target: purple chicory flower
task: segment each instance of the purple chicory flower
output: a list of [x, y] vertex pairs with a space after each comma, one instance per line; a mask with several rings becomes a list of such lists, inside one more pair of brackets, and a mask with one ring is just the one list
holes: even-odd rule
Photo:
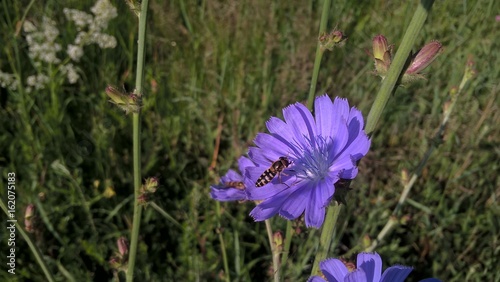
[[[397, 265], [389, 267], [382, 274], [382, 261], [380, 255], [376, 253], [361, 253], [357, 255], [356, 269], [350, 272], [344, 263], [338, 259], [328, 259], [320, 262], [320, 269], [324, 277], [317, 276], [313, 276], [308, 279], [308, 282], [342, 282], [346, 281], [351, 282], [397, 282], [405, 280], [412, 270], [412, 268], [407, 266]], [[422, 282], [439, 282], [440, 280], [433, 278], [429, 278], [419, 281]]]
[[[247, 195], [244, 188], [249, 186], [247, 185], [253, 185], [248, 179], [244, 179], [244, 177], [234, 170], [230, 169], [225, 175], [220, 178], [220, 184], [216, 185], [211, 185], [211, 192], [210, 194], [213, 199], [220, 201], [238, 201], [247, 200]], [[251, 160], [243, 156], [238, 159], [239, 171], [244, 172], [246, 168], [250, 166], [254, 166]]]
[[[249, 200], [261, 200], [262, 202], [251, 211], [250, 215], [257, 221], [265, 220], [277, 214], [289, 220], [293, 220], [305, 213], [305, 222], [308, 227], [320, 228], [324, 221], [326, 208], [333, 198], [335, 191], [334, 184], [342, 179], [353, 179], [358, 173], [357, 162], [367, 153], [370, 146], [370, 140], [363, 130], [364, 124], [361, 112], [354, 107], [350, 108], [346, 99], [336, 98], [333, 102], [326, 94], [316, 98], [314, 106], [314, 117], [304, 105], [296, 103], [283, 109], [284, 121], [273, 116], [266, 124], [270, 133], [259, 133], [254, 141], [257, 146], [249, 148], [249, 156], [254, 164], [246, 167], [245, 178], [250, 180], [246, 188]], [[260, 176], [280, 157], [286, 157], [290, 164], [263, 187], [256, 187], [256, 183]]]

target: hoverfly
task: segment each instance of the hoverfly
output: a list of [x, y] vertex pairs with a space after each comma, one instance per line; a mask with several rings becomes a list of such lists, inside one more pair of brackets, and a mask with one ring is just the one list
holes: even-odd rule
[[240, 190], [244, 190], [245, 188], [245, 186], [243, 182], [239, 181], [229, 181], [224, 183], [225, 188], [235, 188]]
[[280, 174], [291, 164], [290, 160], [286, 157], [281, 156], [277, 161], [276, 161], [272, 163], [271, 167], [264, 171], [260, 177], [258, 179], [255, 184], [256, 187], [261, 187], [272, 181], [276, 175], [281, 176]]

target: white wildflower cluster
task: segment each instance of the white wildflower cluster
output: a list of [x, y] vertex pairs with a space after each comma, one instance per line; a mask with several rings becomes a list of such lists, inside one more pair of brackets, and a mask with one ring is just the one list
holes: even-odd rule
[[26, 90], [29, 94], [33, 89], [37, 90], [44, 89], [47, 84], [48, 84], [50, 80], [49, 77], [44, 74], [39, 74], [35, 75], [32, 75], [27, 78], [26, 83], [27, 85]]
[[[34, 24], [30, 21], [26, 20], [23, 25], [30, 57], [38, 74], [29, 76], [26, 81], [26, 91], [30, 92], [34, 90], [44, 89], [51, 79], [42, 71], [47, 64], [61, 64], [58, 66], [59, 74], [65, 75], [69, 83], [74, 84], [80, 79], [78, 68], [67, 60], [63, 60], [59, 59], [58, 54], [64, 48], [59, 44], [55, 42], [60, 38], [60, 33], [56, 25], [56, 22], [47, 17], [43, 17], [41, 24]], [[116, 38], [103, 32], [107, 28], [110, 21], [118, 15], [117, 10], [111, 3], [110, 0], [97, 0], [91, 9], [92, 15], [83, 11], [72, 9], [64, 9], [63, 11], [67, 19], [75, 23], [78, 33], [72, 44], [68, 44], [66, 48], [66, 52], [70, 60], [77, 63], [84, 55], [84, 46], [92, 44], [96, 44], [101, 48], [115, 48], [117, 43]], [[18, 89], [20, 82], [15, 75], [0, 71], [0, 87], [12, 90]]]
[[85, 12], [79, 10], [73, 9], [63, 8], [63, 12], [68, 20], [73, 21], [77, 27], [79, 31], [83, 29], [87, 26], [92, 23], [93, 19], [92, 15], [89, 14]]
[[17, 90], [19, 82], [16, 79], [14, 75], [15, 74], [5, 73], [0, 70], [0, 86], [3, 88], [7, 88], [10, 90]]
[[78, 62], [83, 55], [84, 53], [83, 48], [80, 46], [69, 44], [67, 47], [67, 53], [71, 60]]
[[60, 62], [60, 60], [57, 56], [57, 52], [61, 50], [61, 45], [56, 43], [55, 41], [59, 35], [59, 31], [56, 26], [56, 23], [47, 17], [43, 17], [42, 23], [40, 28], [36, 28], [33, 24], [27, 21], [24, 23], [23, 27], [26, 34], [26, 40], [28, 45], [30, 58], [35, 62], [45, 62], [51, 64], [56, 64]]
[[66, 75], [70, 84], [73, 84], [77, 82], [80, 77], [76, 69], [72, 63], [68, 63], [68, 64], [61, 66], [61, 72], [65, 75]]
[[103, 32], [107, 27], [110, 20], [117, 16], [117, 9], [111, 4], [109, 0], [98, 0], [91, 9], [93, 15], [77, 10], [65, 8], [63, 11], [67, 19], [74, 22], [79, 32], [74, 40], [74, 44], [68, 45], [67, 52], [69, 56], [73, 61], [78, 62], [83, 55], [83, 46], [97, 43], [100, 48], [115, 48], [117, 43], [116, 38]]
[[117, 17], [117, 9], [111, 4], [109, 0], [98, 0], [95, 4], [91, 9], [92, 13], [95, 15], [94, 20], [94, 24], [102, 29], [106, 29], [108, 25], [109, 21], [116, 17]]

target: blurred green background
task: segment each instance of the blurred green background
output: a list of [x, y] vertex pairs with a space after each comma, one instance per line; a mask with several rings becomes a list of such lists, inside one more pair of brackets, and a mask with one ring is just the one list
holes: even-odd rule
[[[264, 223], [255, 223], [248, 215], [253, 203], [222, 203], [222, 217], [217, 217], [216, 204], [209, 196], [209, 186], [230, 168], [235, 168], [237, 158], [246, 152], [256, 133], [265, 131], [265, 121], [271, 116], [281, 117], [281, 109], [291, 103], [306, 100], [314, 60], [322, 1], [151, 1], [148, 27], [145, 92], [142, 119], [142, 176], [159, 176], [161, 185], [153, 201], [181, 224], [181, 228], [149, 206], [143, 213], [135, 275], [138, 281], [218, 281], [224, 279], [219, 231], [223, 238], [229, 260], [231, 281], [270, 281], [271, 256]], [[436, 1], [413, 50], [435, 39], [443, 43], [444, 51], [426, 71], [427, 79], [398, 89], [389, 101], [374, 136], [369, 154], [360, 162], [360, 173], [353, 183], [335, 240], [339, 244], [328, 257], [338, 257], [361, 250], [368, 239], [374, 239], [387, 221], [402, 191], [401, 170], [414, 170], [428, 148], [442, 118], [442, 106], [449, 98], [449, 88], [459, 85], [468, 56], [472, 56], [478, 73], [458, 102], [443, 139], [408, 197], [412, 200], [402, 210], [408, 222], [396, 227], [375, 250], [383, 257], [384, 268], [397, 263], [415, 267], [407, 282], [432, 276], [447, 281], [500, 281], [500, 207], [500, 115], [498, 98], [500, 78], [500, 2], [491, 0], [465, 1]], [[115, 49], [101, 49], [96, 45], [85, 46], [82, 60], [76, 64], [81, 80], [71, 85], [53, 71], [58, 65], [33, 66], [22, 30], [16, 33], [23, 16], [37, 26], [45, 15], [55, 21], [60, 32], [57, 42], [63, 46], [70, 44], [78, 31], [62, 14], [64, 7], [89, 12], [92, 1], [36, 1], [27, 12], [28, 1], [2, 1], [0, 15], [0, 69], [24, 82], [29, 75], [46, 71], [51, 79], [46, 88], [29, 92], [1, 87], [0, 106], [0, 140], [1, 200], [6, 200], [7, 172], [16, 172], [16, 214], [19, 221], [23, 221], [24, 208], [31, 202], [36, 206], [39, 225], [32, 235], [58, 281], [113, 280], [113, 271], [108, 262], [117, 250], [116, 238], [129, 235], [132, 220], [133, 202], [131, 115], [126, 115], [108, 102], [104, 89], [111, 84], [133, 90], [135, 74], [137, 19], [123, 1], [113, 1], [119, 13], [106, 30], [118, 43]], [[316, 93], [345, 97], [366, 116], [380, 85], [380, 79], [373, 74], [373, 60], [367, 53], [374, 35], [383, 34], [397, 47], [417, 6], [418, 1], [333, 1], [329, 14], [329, 30], [336, 27], [349, 36], [345, 46], [324, 54]], [[297, 223], [297, 233], [293, 238], [289, 263], [284, 272], [287, 281], [305, 281], [309, 275], [320, 233]], [[0, 280], [45, 281], [42, 271], [18, 232], [16, 277], [9, 275], [3, 258], [8, 234], [3, 227], [0, 236], [2, 254]], [[274, 228], [284, 230], [286, 221], [278, 217], [272, 220]], [[64, 47], [58, 54], [64, 60], [67, 56]]]

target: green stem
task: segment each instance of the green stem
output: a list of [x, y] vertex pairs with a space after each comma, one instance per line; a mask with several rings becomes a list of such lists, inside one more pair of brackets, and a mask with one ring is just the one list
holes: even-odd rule
[[[138, 242], [140, 224], [141, 220], [142, 208], [139, 203], [138, 198], [140, 193], [141, 183], [141, 149], [140, 136], [141, 128], [140, 123], [141, 119], [140, 110], [136, 113], [133, 113], [133, 152], [134, 188], [134, 205], [133, 224], [131, 234], [130, 252], [126, 277], [126, 281], [131, 282], [134, 280], [134, 270], [135, 266]], [[145, 46], [146, 26], [148, 7], [148, 0], [143, 0], [141, 3], [141, 9], [138, 15], [139, 19], [138, 36], [137, 66], [136, 71], [136, 94], [140, 97], [142, 96], [144, 71]]]
[[342, 207], [339, 203], [335, 202], [335, 205], [329, 207], [327, 213], [324, 225], [323, 226], [320, 238], [320, 242], [318, 250], [316, 255], [311, 273], [311, 276], [318, 275], [319, 271], [319, 263], [326, 258], [329, 251], [332, 239], [334, 234], [336, 230], [336, 224], [338, 220], [339, 215], [341, 211]]
[[277, 247], [273, 239], [273, 233], [271, 225], [269, 218], [268, 220], [265, 220], [266, 229], [268, 234], [268, 237], [272, 253], [272, 257], [274, 274], [274, 282], [279, 282], [281, 278], [280, 279], [281, 274], [280, 259], [280, 254], [277, 249]]
[[184, 229], [182, 225], [173, 217], [163, 209], [154, 202], [149, 202], [149, 205], [166, 218], [167, 220], [171, 222], [177, 227], [184, 231]]
[[[308, 108], [312, 109], [314, 99], [315, 95], [317, 82], [318, 78], [320, 65], [324, 50], [320, 45], [318, 40], [315, 59], [313, 70], [313, 74], [311, 80], [310, 89], [307, 101]], [[331, 0], [324, 0], [322, 11], [321, 19], [320, 21], [319, 36], [324, 32], [325, 32], [328, 20], [328, 15], [330, 8]]]
[[[24, 230], [20, 224], [19, 224], [16, 219], [15, 225], [17, 230], [21, 235], [28, 245], [36, 260], [39, 265], [44, 273], [47, 280], [48, 281], [54, 281], [54, 278], [49, 270], [48, 266], [45, 264], [45, 260], [42, 258], [42, 254], [33, 242], [30, 237]], [[1, 202], [0, 200], [0, 206], [1, 208], [7, 216], [8, 219], [9, 217], [9, 213], [7, 208], [2, 200]]]
[[470, 73], [466, 70], [462, 79], [458, 92], [452, 96], [451, 102], [447, 110], [445, 111], [439, 128], [432, 140], [431, 145], [420, 162], [416, 170], [413, 174], [410, 179], [405, 185], [398, 201], [398, 202], [389, 219], [370, 246], [365, 249], [366, 252], [373, 252], [387, 234], [388, 235], [393, 228], [399, 224], [400, 211], [406, 202], [409, 194], [416, 181], [421, 174], [432, 153], [440, 143], [448, 122], [450, 116], [457, 102], [458, 98], [464, 90], [471, 78]]
[[218, 218], [217, 223], [217, 231], [221, 248], [222, 255], [224, 268], [226, 274], [224, 279], [228, 282], [230, 282], [231, 281], [229, 268], [226, 250], [224, 238], [222, 235], [220, 222], [221, 217], [221, 213], [220, 202], [215, 200], [216, 204], [216, 214]]
[[[288, 220], [287, 221], [287, 222], [285, 234], [285, 238], [283, 252], [281, 262], [281, 273], [283, 273], [283, 268], [286, 264], [288, 259], [290, 249], [291, 241], [293, 234], [292, 225], [292, 221]], [[284, 275], [282, 275], [281, 278], [282, 281], [284, 276]]]
[[431, 9], [434, 0], [422, 0], [419, 5], [409, 25], [396, 54], [390, 66], [387, 76], [383, 81], [380, 89], [377, 95], [367, 118], [367, 123], [365, 129], [366, 133], [371, 136], [383, 111], [394, 88], [399, 79], [404, 66], [419, 33]]

